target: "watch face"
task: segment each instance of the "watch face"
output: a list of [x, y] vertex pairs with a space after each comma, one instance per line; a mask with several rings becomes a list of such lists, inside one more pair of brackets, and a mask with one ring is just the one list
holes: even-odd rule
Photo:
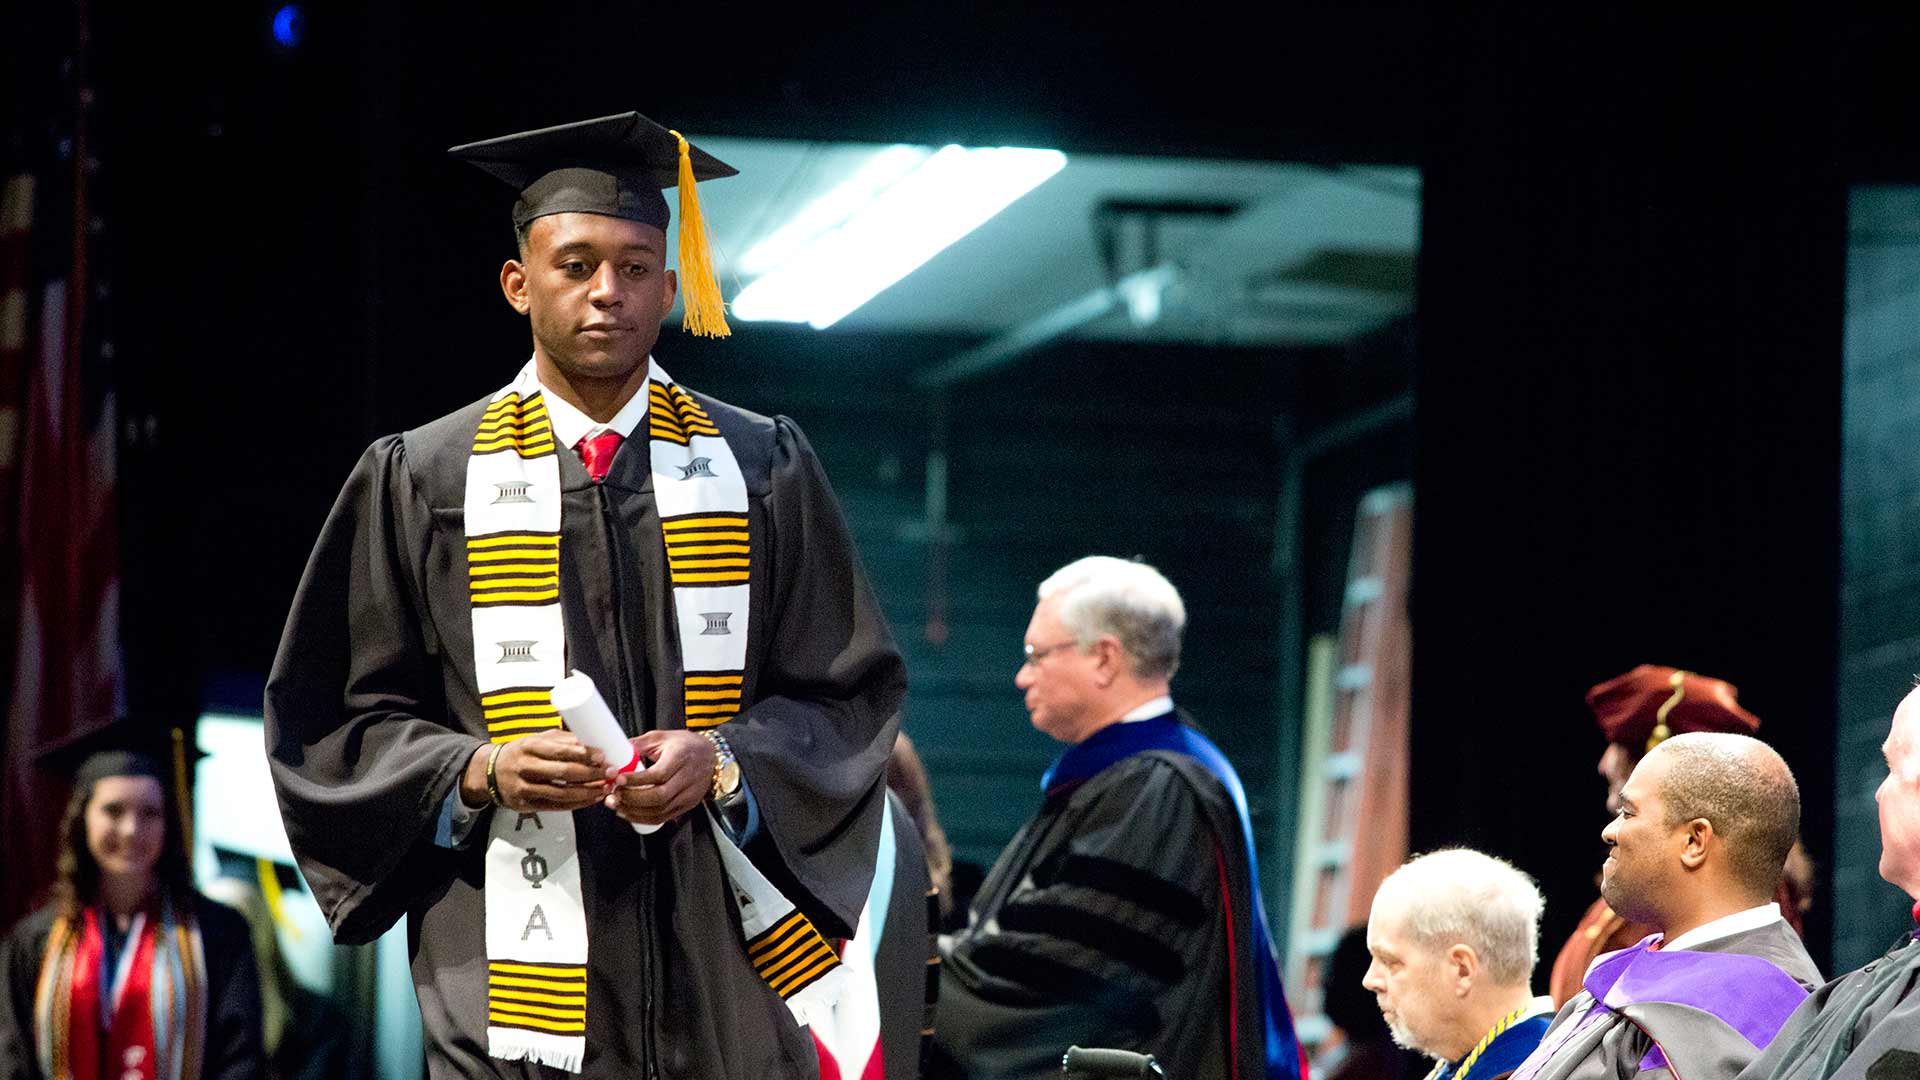
[[718, 769], [717, 777], [719, 790], [723, 794], [730, 794], [738, 789], [740, 782], [740, 771], [737, 761], [729, 761]]

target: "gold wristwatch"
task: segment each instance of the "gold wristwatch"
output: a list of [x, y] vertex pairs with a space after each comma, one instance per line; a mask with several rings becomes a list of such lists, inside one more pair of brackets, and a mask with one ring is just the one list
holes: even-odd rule
[[741, 786], [741, 775], [738, 763], [726, 738], [713, 730], [700, 733], [709, 740], [715, 750], [715, 760], [709, 796], [716, 801], [723, 801], [738, 793]]

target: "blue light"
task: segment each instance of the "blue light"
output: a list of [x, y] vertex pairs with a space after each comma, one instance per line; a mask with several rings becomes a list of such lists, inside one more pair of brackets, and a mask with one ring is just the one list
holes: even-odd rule
[[291, 48], [298, 45], [304, 31], [304, 15], [297, 4], [287, 4], [278, 9], [273, 18], [273, 36], [280, 45]]

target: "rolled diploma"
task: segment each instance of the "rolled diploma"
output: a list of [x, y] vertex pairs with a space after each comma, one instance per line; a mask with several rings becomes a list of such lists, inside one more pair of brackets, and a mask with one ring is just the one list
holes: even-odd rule
[[[609, 763], [625, 762], [618, 767], [621, 774], [641, 767], [641, 758], [589, 676], [575, 670], [554, 686], [551, 696], [552, 703], [567, 727], [584, 745], [599, 750]], [[656, 831], [660, 826], [634, 823], [635, 832], [646, 834]]]

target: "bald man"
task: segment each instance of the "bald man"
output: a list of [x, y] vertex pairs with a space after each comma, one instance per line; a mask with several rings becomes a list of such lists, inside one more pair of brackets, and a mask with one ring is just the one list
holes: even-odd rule
[[[1820, 988], [1794, 1013], [1768, 1050], [1740, 1075], [1743, 1080], [1908, 1080], [1920, 1074], [1920, 929], [1903, 933], [1883, 957]], [[1882, 845], [1879, 873], [1915, 901], [1914, 918], [1920, 924], [1920, 689], [1908, 693], [1895, 712], [1891, 731], [1883, 746], [1889, 774], [1876, 792]]]
[[1821, 976], [1772, 898], [1799, 824], [1798, 788], [1785, 762], [1765, 744], [1744, 735], [1691, 732], [1664, 741], [1639, 761], [1622, 789], [1618, 813], [1601, 835], [1611, 851], [1602, 870], [1602, 895], [1613, 909], [1656, 930], [1636, 946], [1600, 957], [1587, 971], [1582, 989], [1560, 1010], [1541, 1045], [1513, 1074], [1513, 1080], [1730, 1079], [1754, 1059]]
[[[1617, 814], [1621, 790], [1634, 768], [1648, 751], [1675, 734], [1703, 731], [1753, 735], [1762, 721], [1738, 702], [1738, 689], [1727, 681], [1666, 666], [1642, 664], [1619, 676], [1591, 687], [1585, 701], [1607, 743], [1596, 768], [1607, 784], [1606, 810]], [[1558, 1009], [1580, 991], [1586, 971], [1599, 956], [1633, 946], [1655, 929], [1623, 917], [1602, 898], [1595, 899], [1557, 954], [1548, 981], [1548, 993]], [[1796, 897], [1782, 891], [1783, 915], [1798, 928]]]

